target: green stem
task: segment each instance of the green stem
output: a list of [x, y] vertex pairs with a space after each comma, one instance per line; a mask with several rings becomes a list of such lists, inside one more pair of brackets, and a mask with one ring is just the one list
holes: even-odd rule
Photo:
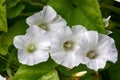
[[94, 80], [102, 80], [101, 75], [100, 76], [99, 72], [95, 72], [95, 73], [94, 77], [95, 75]]
[[7, 61], [7, 59], [1, 55], [0, 54], [0, 58], [5, 61]]
[[11, 69], [8, 68], [7, 71], [8, 77], [9, 75], [10, 80], [12, 80], [12, 74]]
[[26, 2], [34, 6], [40, 6], [41, 7], [45, 5], [46, 4], [35, 2], [26, 0], [22, 0], [20, 1]]

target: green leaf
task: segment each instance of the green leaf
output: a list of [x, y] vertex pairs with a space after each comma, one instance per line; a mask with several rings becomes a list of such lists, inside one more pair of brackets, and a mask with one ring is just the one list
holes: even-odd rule
[[0, 31], [2, 31], [7, 32], [8, 28], [7, 29], [7, 25], [6, 12], [6, 7], [5, 0], [0, 0]]
[[56, 70], [53, 70], [49, 72], [41, 77], [39, 80], [59, 80], [59, 78], [58, 74]]
[[17, 2], [20, 2], [20, 0], [6, 0], [7, 8], [10, 8], [15, 6], [19, 3]]
[[10, 27], [8, 32], [3, 34], [2, 35], [3, 39], [3, 43], [7, 44], [8, 45], [12, 45], [13, 39], [15, 36], [25, 34], [26, 30], [28, 27], [28, 25], [27, 25], [25, 20], [20, 20], [22, 21], [19, 21], [14, 25]]
[[27, 28], [28, 28], [28, 26], [25, 21], [26, 20], [23, 20], [16, 23], [16, 24], [10, 27], [7, 33], [3, 33], [0, 38], [0, 54], [5, 55], [9, 52], [8, 51], [9, 46], [13, 44], [13, 39], [16, 35], [20, 35], [25, 33]]
[[8, 45], [0, 45], [0, 54], [5, 55], [8, 53]]
[[[58, 65], [56, 64], [51, 60], [49, 59], [47, 62], [41, 63], [37, 65], [33, 66], [22, 65], [18, 70], [16, 74], [14, 76], [12, 80], [36, 80], [41, 79], [39, 80], [43, 79], [41, 77], [46, 74], [52, 70]], [[44, 77], [43, 78], [44, 80]]]
[[48, 5], [52, 6], [58, 13], [59, 14], [66, 20], [69, 26], [76, 25], [80, 24], [81, 25], [85, 25], [83, 26], [87, 27], [87, 29], [92, 30], [96, 30], [103, 33], [105, 32], [104, 26], [101, 14], [97, 0], [49, 0], [49, 1]]
[[94, 73], [94, 71], [89, 69], [84, 65], [80, 64], [82, 65], [78, 65], [80, 66], [74, 68], [70, 70], [62, 66], [59, 66], [57, 67], [59, 71], [60, 72], [66, 76], [69, 77], [74, 74], [81, 71], [87, 71], [87, 73], [92, 74], [90, 73]]
[[80, 80], [98, 80], [100, 79], [95, 79], [93, 75], [87, 75], [83, 76]]
[[119, 35], [120, 33], [120, 29], [116, 27], [116, 29], [113, 29], [113, 32], [111, 36], [115, 39], [116, 46], [118, 50], [118, 61], [113, 65], [108, 68], [109, 73], [111, 80], [119, 80], [120, 78], [120, 74], [119, 76], [120, 72], [120, 39]]
[[109, 71], [109, 73], [111, 80], [119, 80], [120, 78], [120, 74], [119, 76], [120, 72], [120, 58], [119, 60], [116, 64], [112, 66], [108, 69]]
[[7, 17], [10, 18], [14, 18], [18, 16], [19, 16], [19, 15], [23, 10], [25, 7], [25, 5], [23, 4], [17, 4], [17, 5], [11, 8], [7, 8]]

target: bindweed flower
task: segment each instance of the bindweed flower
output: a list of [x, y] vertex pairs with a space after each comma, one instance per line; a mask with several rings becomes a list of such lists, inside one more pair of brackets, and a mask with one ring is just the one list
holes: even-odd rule
[[83, 41], [82, 40], [82, 39], [80, 35], [81, 34], [85, 32], [86, 31], [87, 31], [85, 27], [84, 29], [84, 27], [80, 25], [75, 25], [77, 26], [73, 26], [71, 30], [69, 27], [66, 27], [66, 29], [64, 29], [64, 31], [57, 35], [54, 35], [54, 37], [52, 37], [51, 44], [52, 44], [51, 47], [51, 51], [50, 53], [51, 57], [55, 62], [64, 66], [71, 69], [72, 68], [79, 65], [79, 64], [81, 60], [80, 55], [81, 57], [81, 54], [84, 49], [83, 48], [85, 47], [81, 47], [80, 44], [81, 43], [85, 42]]
[[47, 33], [43, 30], [39, 29], [39, 27], [35, 26], [30, 26], [32, 27], [28, 28], [27, 33], [24, 35], [19, 35], [14, 38], [14, 45], [18, 50], [18, 59], [20, 63], [29, 65], [33, 65], [43, 62], [47, 61], [47, 60], [49, 57], [49, 49], [50, 45], [49, 36], [47, 36]]
[[5, 78], [0, 75], [0, 80], [6, 80], [6, 78]]
[[118, 54], [116, 47], [115, 48], [115, 43], [113, 39], [106, 35], [102, 34], [98, 34], [98, 32], [94, 31], [87, 31], [89, 32], [85, 32], [84, 36], [85, 42], [86, 40], [87, 46], [85, 43], [86, 49], [86, 51], [83, 55], [82, 53], [83, 64], [86, 64], [88, 68], [92, 69], [96, 71], [98, 71], [98, 69], [101, 69], [105, 67], [106, 63], [106, 61], [110, 61], [114, 63], [117, 61], [117, 54], [118, 56], [117, 52]]
[[66, 22], [59, 14], [58, 16], [56, 12], [52, 7], [48, 6], [45, 6], [42, 11], [36, 13], [26, 19], [26, 21], [29, 26], [35, 25], [39, 26], [39, 28], [44, 30], [48, 32], [49, 34], [54, 33], [60, 32], [58, 31], [60, 30], [66, 26]]
[[116, 0], [114, 1], [120, 2], [120, 0]]

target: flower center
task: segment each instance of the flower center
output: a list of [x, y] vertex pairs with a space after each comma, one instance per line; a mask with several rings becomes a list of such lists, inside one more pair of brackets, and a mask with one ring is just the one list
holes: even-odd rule
[[47, 31], [48, 30], [48, 26], [47, 28], [46, 25], [43, 23], [42, 23], [38, 26], [41, 28]]
[[33, 53], [36, 49], [34, 44], [30, 44], [29, 46], [28, 44], [27, 50], [29, 53]]
[[66, 41], [63, 46], [65, 50], [67, 50], [68, 51], [73, 49], [73, 42], [69, 41]]
[[87, 57], [91, 59], [95, 59], [96, 57], [96, 53], [93, 51], [89, 51], [86, 55]]

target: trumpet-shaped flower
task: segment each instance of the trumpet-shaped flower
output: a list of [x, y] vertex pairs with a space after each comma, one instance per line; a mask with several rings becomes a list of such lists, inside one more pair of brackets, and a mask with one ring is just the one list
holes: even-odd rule
[[103, 34], [99, 34], [95, 31], [87, 31], [86, 33], [85, 31], [84, 38], [86, 42], [85, 47], [86, 45], [86, 49], [84, 54], [81, 55], [84, 57], [80, 57], [84, 60], [82, 61], [84, 65], [85, 64], [86, 64], [88, 68], [92, 69], [96, 71], [99, 69], [101, 69], [105, 67], [106, 63], [106, 61], [110, 61], [114, 63], [117, 61], [117, 54], [118, 56], [117, 52], [118, 53], [116, 48], [115, 45], [114, 40], [108, 36]]
[[49, 49], [50, 45], [49, 36], [47, 36], [47, 33], [43, 30], [39, 29], [39, 27], [35, 26], [30, 26], [32, 27], [28, 28], [27, 33], [24, 35], [19, 35], [14, 38], [14, 45], [17, 49], [18, 47], [18, 59], [20, 63], [29, 65], [33, 65], [43, 62], [47, 61], [47, 60], [49, 57]]
[[63, 30], [64, 31], [57, 35], [54, 35], [54, 37], [52, 37], [51, 42], [52, 46], [51, 44], [51, 50], [50, 54], [52, 59], [57, 63], [62, 65], [68, 68], [72, 68], [79, 65], [79, 64], [81, 60], [80, 55], [84, 50], [83, 48], [85, 47], [81, 47], [80, 44], [81, 43], [85, 42], [83, 41], [82, 40], [80, 34], [84, 33], [86, 30], [87, 32], [86, 28], [83, 27], [79, 25], [75, 25], [77, 26], [73, 26], [71, 30], [69, 27], [65, 27], [67, 28]]
[[116, 0], [114, 1], [120, 2], [120, 0]]
[[36, 13], [26, 19], [26, 21], [29, 26], [35, 25], [39, 26], [39, 28], [44, 30], [48, 32], [49, 34], [54, 33], [60, 32], [58, 31], [60, 30], [66, 26], [66, 22], [59, 14], [58, 16], [56, 12], [52, 7], [48, 6], [45, 6], [42, 11]]
[[6, 78], [5, 78], [0, 75], [0, 80], [6, 80]]

